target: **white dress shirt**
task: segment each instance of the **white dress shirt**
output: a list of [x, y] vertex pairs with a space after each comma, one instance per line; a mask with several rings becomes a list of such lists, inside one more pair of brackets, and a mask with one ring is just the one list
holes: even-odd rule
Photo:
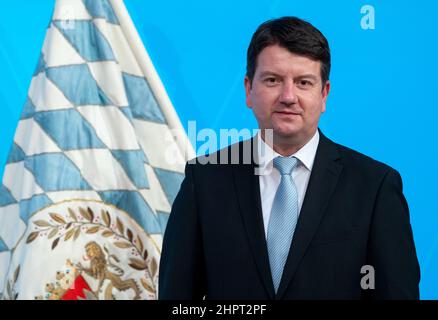
[[[281, 177], [278, 169], [273, 167], [273, 160], [276, 156], [282, 156], [276, 152], [268, 145], [264, 142], [259, 132], [256, 137], [258, 145], [258, 152], [260, 173], [259, 178], [262, 209], [265, 235], [267, 235], [268, 224], [275, 195], [280, 183]], [[293, 180], [297, 189], [298, 197], [298, 208], [300, 213], [313, 165], [319, 141], [319, 132], [317, 130], [314, 136], [299, 150], [288, 157], [296, 157], [299, 161], [299, 163], [292, 173]]]

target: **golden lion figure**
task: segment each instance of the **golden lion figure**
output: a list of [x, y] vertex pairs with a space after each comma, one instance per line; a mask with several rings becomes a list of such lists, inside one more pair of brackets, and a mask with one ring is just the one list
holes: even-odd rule
[[[87, 257], [90, 261], [89, 268], [84, 268], [80, 262], [76, 265], [80, 272], [84, 272], [88, 275], [98, 280], [99, 282], [97, 290], [94, 293], [97, 297], [102, 288], [104, 281], [109, 279], [110, 283], [105, 290], [105, 299], [111, 300], [115, 298], [112, 295], [112, 289], [115, 288], [120, 291], [125, 291], [131, 289], [135, 292], [134, 300], [140, 299], [140, 290], [134, 279], [122, 280], [120, 276], [108, 270], [107, 260], [103, 251], [99, 245], [96, 242], [92, 241], [86, 244], [85, 248]], [[111, 263], [108, 264], [115, 267], [119, 270], [122, 270]]]

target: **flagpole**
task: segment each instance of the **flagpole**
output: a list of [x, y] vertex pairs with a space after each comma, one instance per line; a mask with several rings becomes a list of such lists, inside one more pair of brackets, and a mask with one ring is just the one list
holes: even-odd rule
[[176, 141], [183, 156], [188, 160], [195, 157], [195, 153], [176, 112], [170, 100], [163, 84], [138, 33], [130, 16], [124, 4], [123, 0], [109, 0], [119, 20], [120, 25], [142, 71], [149, 84], [152, 91], [156, 99], [162, 110], [170, 129], [174, 130], [178, 133]]

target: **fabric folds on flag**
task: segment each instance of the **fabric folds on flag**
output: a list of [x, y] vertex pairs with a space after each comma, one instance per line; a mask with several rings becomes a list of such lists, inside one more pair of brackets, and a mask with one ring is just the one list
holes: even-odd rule
[[17, 128], [0, 189], [0, 295], [5, 299], [157, 299], [158, 268], [162, 237], [172, 204], [183, 177], [184, 162], [190, 152], [182, 147], [186, 138], [178, 119], [121, 0], [58, 0], [48, 29], [40, 58], [31, 82], [26, 102]]

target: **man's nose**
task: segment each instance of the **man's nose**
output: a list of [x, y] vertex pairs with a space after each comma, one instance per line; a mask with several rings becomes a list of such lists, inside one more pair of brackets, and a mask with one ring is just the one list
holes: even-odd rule
[[287, 81], [283, 83], [282, 90], [279, 98], [279, 102], [286, 105], [289, 105], [297, 103], [297, 96], [295, 91], [296, 89], [294, 83], [291, 81]]

